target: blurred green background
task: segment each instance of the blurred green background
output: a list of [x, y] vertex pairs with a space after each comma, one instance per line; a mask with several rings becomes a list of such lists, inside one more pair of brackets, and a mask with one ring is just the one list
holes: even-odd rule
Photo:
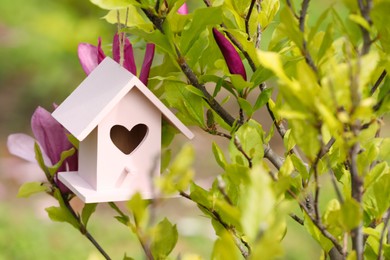
[[[110, 44], [116, 28], [101, 19], [106, 12], [92, 5], [89, 1], [69, 0], [15, 0], [9, 1], [1, 0], [0, 5], [0, 226], [0, 260], [5, 259], [101, 259], [100, 255], [85, 238], [67, 224], [49, 222], [44, 208], [56, 203], [43, 194], [27, 199], [16, 199], [17, 190], [22, 182], [43, 179], [43, 175], [36, 166], [13, 157], [9, 155], [6, 149], [6, 138], [10, 133], [19, 132], [30, 133], [30, 118], [34, 110], [39, 105], [51, 111], [53, 102], [59, 103], [86, 77], [77, 59], [77, 45], [81, 42], [88, 42], [96, 45], [98, 36], [102, 37], [104, 50], [110, 56]], [[171, 199], [163, 202], [158, 208], [159, 216], [166, 216], [179, 226], [179, 243], [173, 255], [177, 255], [181, 252], [198, 253], [206, 259], [210, 258], [215, 235], [210, 223], [195, 206], [182, 199]], [[133, 234], [113, 218], [114, 214], [103, 204], [91, 220], [91, 232], [114, 259], [121, 259], [125, 252], [136, 259], [142, 259], [142, 252]], [[284, 259], [319, 259], [320, 249], [303, 228], [288, 219], [289, 229], [283, 242], [286, 253]], [[202, 150], [201, 159], [196, 163], [197, 172], [205, 172], [214, 175], [219, 173], [214, 162], [203, 159], [210, 158], [211, 142], [207, 135], [197, 132], [194, 144], [197, 151]], [[313, 8], [314, 18], [324, 9], [323, 3], [317, 8]], [[263, 36], [264, 44], [268, 42], [272, 28]], [[139, 56], [137, 63], [143, 58]], [[75, 207], [79, 206], [76, 200]]]

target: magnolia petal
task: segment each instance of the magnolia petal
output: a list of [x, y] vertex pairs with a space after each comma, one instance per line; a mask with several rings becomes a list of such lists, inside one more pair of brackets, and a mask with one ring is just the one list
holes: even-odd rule
[[147, 86], [150, 70], [153, 60], [155, 51], [155, 45], [151, 43], [149, 43], [146, 45], [146, 49], [143, 63], [140, 75], [140, 80]]
[[[125, 68], [132, 73], [132, 74], [137, 75], [137, 71], [135, 62], [134, 57], [133, 49], [131, 44], [128, 38], [126, 36], [124, 40], [125, 41], [123, 53], [124, 57], [123, 66]], [[113, 53], [113, 57], [116, 62], [120, 63], [120, 39], [119, 34], [115, 34], [114, 36], [113, 43], [113, 47], [112, 51]], [[122, 35], [124, 36], [123, 32]]]
[[177, 13], [181, 14], [183, 15], [188, 14], [188, 8], [186, 3], [185, 3], [178, 9]]
[[242, 76], [246, 81], [247, 78], [245, 69], [241, 59], [238, 53], [234, 47], [228, 39], [220, 32], [215, 28], [212, 29], [213, 35], [223, 55], [228, 67], [231, 74], [238, 74]]
[[[15, 133], [17, 134], [12, 134], [8, 136], [7, 141], [7, 147], [10, 154], [14, 155], [23, 159], [30, 162], [36, 162], [35, 155], [34, 145], [36, 141], [30, 136], [25, 134], [19, 133]], [[46, 165], [51, 165], [50, 159], [44, 154], [43, 153], [43, 158]]]
[[99, 63], [98, 60], [98, 49], [97, 47], [87, 43], [80, 43], [78, 46], [78, 55], [80, 63], [83, 69], [88, 76], [91, 73], [93, 69], [97, 67]]
[[31, 126], [35, 137], [50, 160], [52, 164], [57, 163], [60, 159], [61, 153], [64, 151], [69, 150], [72, 146], [68, 139], [66, 135], [66, 131], [52, 116], [49, 112], [41, 107], [38, 107], [35, 111], [31, 119]]
[[97, 55], [97, 60], [99, 65], [102, 62], [106, 56], [104, 53], [104, 52], [101, 47], [101, 37], [99, 37], [98, 40]]

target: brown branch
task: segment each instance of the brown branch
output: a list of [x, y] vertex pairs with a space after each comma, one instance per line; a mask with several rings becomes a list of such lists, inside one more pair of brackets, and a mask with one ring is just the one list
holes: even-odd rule
[[298, 20], [299, 18], [299, 17], [296, 13], [292, 4], [290, 0], [286, 0], [286, 3], [289, 8], [293, 14]]
[[283, 162], [280, 156], [279, 156], [273, 151], [269, 145], [265, 145], [264, 148], [264, 158], [268, 159], [275, 167], [275, 168], [279, 170], [282, 167], [283, 163]]
[[325, 237], [331, 241], [334, 246], [340, 253], [340, 254], [345, 255], [343, 251], [343, 247], [341, 245], [333, 235], [326, 229], [321, 222], [321, 219], [317, 220], [317, 219], [313, 217], [309, 210], [307, 208], [305, 204], [301, 202], [297, 196], [290, 190], [287, 190], [287, 191], [292, 197], [296, 199], [300, 206], [313, 223], [320, 231], [324, 237]]
[[66, 208], [69, 212], [74, 218], [78, 223], [80, 226], [80, 231], [94, 246], [102, 255], [106, 260], [111, 260], [110, 256], [109, 256], [101, 246], [96, 240], [89, 232], [87, 229], [87, 228], [82, 222], [78, 214], [76, 214], [76, 213], [70, 204], [68, 199], [66, 197], [65, 199], [65, 194], [64, 194], [59, 191], [61, 195], [61, 198], [60, 198], [64, 204]]
[[[350, 150], [349, 155], [349, 168], [351, 175], [351, 188], [352, 196], [360, 205], [362, 201], [363, 191], [363, 182], [358, 172], [357, 163], [357, 156], [360, 150], [359, 143], [355, 143]], [[354, 228], [351, 232], [352, 242], [352, 247], [355, 252], [356, 250], [357, 260], [363, 260], [363, 235], [362, 224], [360, 223], [358, 227]]]
[[[260, 44], [262, 36], [262, 29], [260, 23], [258, 23], [257, 26], [257, 30], [256, 34], [257, 34], [255, 43], [255, 47], [258, 48], [260, 47]], [[261, 4], [262, 0], [259, 0], [256, 4], [257, 10], [259, 14], [261, 11]]]
[[298, 223], [303, 226], [304, 224], [304, 220], [300, 218], [296, 215], [292, 213], [290, 213], [289, 216]]
[[207, 7], [211, 7], [212, 6], [209, 0], [203, 0], [203, 1]]
[[245, 25], [247, 36], [248, 34], [247, 40], [249, 41], [251, 40], [249, 24], [251, 14], [252, 14], [253, 9], [256, 2], [256, 0], [251, 0], [251, 1], [248, 12], [245, 18]]
[[302, 33], [303, 38], [302, 47], [302, 53], [304, 57], [306, 62], [312, 69], [316, 74], [318, 73], [318, 69], [314, 63], [314, 62], [308, 50], [307, 45], [307, 41], [306, 41], [304, 33], [305, 33], [305, 23], [310, 0], [303, 0], [302, 3], [299, 19], [299, 28]]
[[384, 241], [386, 230], [387, 232], [387, 227], [389, 223], [390, 217], [390, 208], [389, 208], [386, 213], [387, 214], [384, 220], [384, 225], [383, 229], [381, 233], [379, 244], [378, 255], [378, 260], [382, 260], [382, 253]]
[[383, 70], [383, 71], [376, 82], [375, 83], [373, 87], [371, 89], [371, 94], [375, 94], [374, 93], [382, 82], [386, 76], [387, 75], [387, 71], [385, 70]]
[[[370, 12], [372, 8], [372, 0], [365, 0], [366, 4], [363, 3], [363, 0], [358, 0], [358, 4], [362, 17], [366, 20], [369, 25], [372, 25], [372, 21], [370, 17]], [[361, 55], [364, 55], [368, 53], [372, 43], [372, 41], [370, 37], [370, 34], [368, 30], [362, 26], [360, 26], [360, 28], [362, 32], [363, 41], [363, 45], [361, 51]]]

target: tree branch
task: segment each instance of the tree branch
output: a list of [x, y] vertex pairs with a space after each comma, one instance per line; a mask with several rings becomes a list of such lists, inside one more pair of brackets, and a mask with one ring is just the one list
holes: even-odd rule
[[275, 167], [275, 168], [279, 170], [283, 164], [283, 162], [280, 156], [279, 156], [273, 151], [269, 145], [265, 145], [264, 148], [264, 158], [267, 158]]
[[246, 32], [248, 36], [247, 40], [249, 41], [251, 40], [249, 24], [251, 14], [252, 14], [253, 9], [256, 2], [256, 0], [251, 0], [251, 1], [248, 12], [245, 18], [245, 24]]
[[345, 255], [344, 251], [343, 253], [343, 248], [339, 242], [337, 240], [322, 224], [320, 219], [318, 220], [312, 216], [312, 215], [307, 208], [305, 204], [301, 202], [297, 196], [290, 190], [287, 190], [287, 191], [292, 197], [296, 199], [300, 206], [313, 223], [320, 231], [322, 234], [323, 235], [331, 241], [334, 246], [340, 253], [340, 254]]
[[382, 82], [386, 76], [387, 75], [387, 71], [385, 70], [383, 70], [383, 71], [376, 82], [375, 83], [373, 87], [372, 86], [370, 93], [371, 91], [371, 95], [374, 94], [374, 93]]
[[[363, 182], [358, 172], [357, 163], [357, 156], [360, 149], [359, 143], [355, 143], [350, 150], [349, 155], [349, 168], [351, 175], [351, 184], [352, 196], [360, 205], [362, 201], [363, 189]], [[351, 232], [352, 242], [352, 247], [356, 252], [357, 260], [363, 260], [363, 236], [362, 223], [360, 223], [358, 227], [354, 228]]]
[[[372, 8], [372, 0], [365, 0], [366, 4], [363, 3], [363, 0], [358, 0], [358, 4], [362, 17], [366, 20], [369, 25], [372, 25], [372, 21], [370, 17], [370, 12]], [[370, 34], [368, 30], [362, 26], [360, 26], [361, 32], [362, 30], [363, 41], [363, 45], [361, 51], [361, 55], [364, 55], [368, 53], [372, 43], [370, 36]]]
[[80, 231], [94, 246], [102, 255], [106, 260], [111, 260], [110, 256], [109, 256], [101, 246], [96, 240], [89, 232], [87, 229], [87, 228], [82, 222], [78, 214], [77, 215], [70, 204], [68, 199], [64, 197], [64, 194], [59, 191], [61, 195], [62, 202], [63, 202], [67, 210], [68, 210], [78, 223], [80, 227]]
[[384, 225], [383, 229], [381, 233], [379, 244], [378, 255], [378, 260], [382, 260], [383, 259], [382, 254], [383, 246], [384, 242], [385, 234], [386, 233], [390, 218], [390, 208], [389, 208], [386, 213], [387, 214], [384, 220]]
[[299, 19], [299, 28], [302, 33], [303, 38], [302, 47], [302, 52], [306, 62], [312, 69], [317, 75], [318, 71], [318, 70], [308, 50], [307, 46], [307, 42], [305, 38], [305, 22], [309, 5], [310, 1], [311, 0], [303, 0], [302, 3]]
[[290, 0], [286, 0], [286, 3], [289, 8], [293, 14], [298, 20], [299, 18], [299, 17], [296, 13], [292, 4]]

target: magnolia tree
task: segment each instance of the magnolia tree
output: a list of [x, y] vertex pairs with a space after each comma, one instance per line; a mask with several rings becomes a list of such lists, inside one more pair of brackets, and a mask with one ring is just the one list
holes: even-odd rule
[[[139, 77], [166, 104], [177, 111], [177, 116], [188, 125], [196, 127], [229, 146], [226, 152], [215, 143], [211, 146], [215, 162], [220, 168], [220, 173], [210, 189], [204, 189], [193, 180], [194, 171], [191, 167], [195, 151], [186, 145], [170, 163], [169, 145], [176, 132], [168, 125], [163, 126], [163, 155], [162, 175], [155, 183], [162, 197], [177, 194], [190, 201], [208, 217], [217, 236], [212, 253], [212, 259], [271, 259], [283, 255], [281, 243], [286, 232], [286, 219], [291, 218], [315, 239], [323, 249], [323, 258], [338, 259], [390, 259], [388, 224], [390, 215], [390, 139], [381, 135], [385, 115], [390, 109], [390, 80], [386, 73], [390, 68], [390, 30], [386, 18], [390, 12], [390, 0], [353, 0], [335, 1], [308, 23], [310, 0], [280, 2], [276, 0], [215, 0], [191, 1], [195, 8], [188, 10], [183, 0], [92, 0], [93, 4], [107, 10], [106, 21], [118, 25], [113, 44], [113, 58], [135, 75], [137, 71], [130, 40], [138, 46], [147, 46], [143, 65]], [[10, 135], [8, 144], [11, 152], [24, 158], [37, 161], [47, 177], [47, 183], [27, 183], [20, 188], [19, 196], [28, 196], [37, 192], [46, 192], [58, 200], [59, 206], [46, 209], [52, 220], [68, 222], [86, 236], [108, 260], [109, 255], [88, 231], [88, 221], [95, 211], [97, 204], [86, 204], [81, 212], [76, 212], [68, 202], [75, 196], [56, 179], [57, 171], [65, 169], [77, 169], [77, 143], [51, 116], [46, 110], [39, 108], [33, 116], [32, 125], [36, 140], [20, 134]], [[166, 219], [154, 221], [149, 210], [155, 201], [146, 201], [137, 193], [126, 203], [127, 209], [122, 209], [114, 203], [108, 203], [118, 214], [117, 219], [135, 233], [148, 259], [181, 258], [170, 254], [179, 238], [176, 226]], [[89, 73], [106, 56], [99, 45], [79, 44], [79, 57], [85, 72]], [[263, 120], [254, 120], [253, 115], [263, 106], [274, 124], [269, 128], [263, 127]], [[278, 135], [283, 139], [284, 153], [277, 154], [269, 141]], [[328, 183], [335, 192], [325, 193], [320, 188]], [[35, 158], [27, 151], [35, 146]], [[155, 50], [159, 58], [152, 63]]]

